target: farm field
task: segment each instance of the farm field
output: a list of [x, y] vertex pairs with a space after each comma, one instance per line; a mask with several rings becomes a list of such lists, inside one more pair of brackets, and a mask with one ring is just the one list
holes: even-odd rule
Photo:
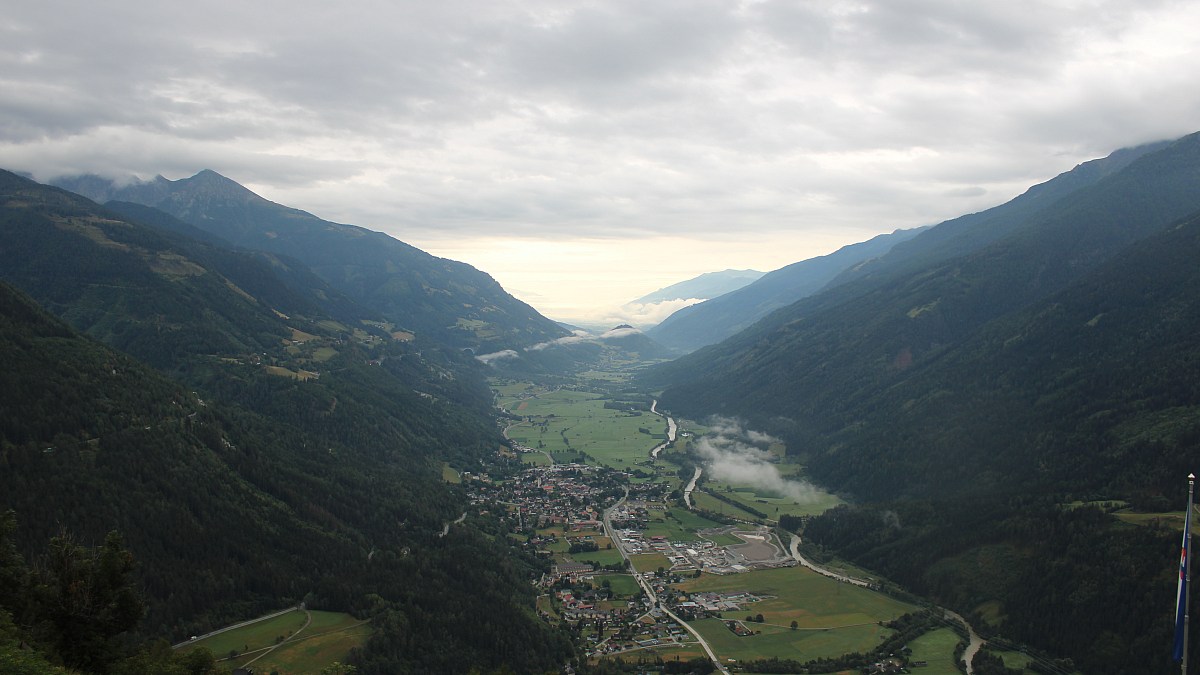
[[752, 604], [747, 614], [764, 614], [765, 623], [788, 627], [794, 619], [799, 627], [822, 629], [891, 620], [917, 608], [887, 596], [853, 585], [841, 583], [801, 567], [789, 567], [722, 576], [705, 575], [698, 579], [686, 581], [675, 586], [686, 592], [708, 591], [731, 592], [745, 591], [761, 596], [774, 596]]
[[630, 574], [611, 574], [600, 577], [597, 577], [597, 582], [601, 583], [605, 580], [609, 581], [611, 589], [615, 597], [627, 598], [636, 596], [640, 594], [641, 590], [636, 581]]
[[908, 645], [912, 650], [909, 661], [926, 661], [929, 665], [921, 668], [922, 672], [931, 675], [956, 675], [961, 672], [956, 666], [953, 655], [955, 647], [961, 640], [958, 634], [950, 628], [943, 628], [924, 634]]
[[744, 625], [762, 634], [739, 637], [729, 630], [722, 619], [710, 618], [692, 622], [692, 626], [700, 632], [721, 659], [735, 659], [739, 661], [777, 657], [783, 659], [795, 659], [803, 661], [824, 657], [834, 657], [851, 652], [868, 650], [876, 646], [890, 635], [892, 631], [874, 624], [850, 626], [823, 630], [792, 630], [785, 626], [764, 626], [751, 622]]
[[[646, 538], [657, 536], [664, 536], [669, 541], [697, 541], [703, 539], [695, 530], [719, 527], [719, 523], [714, 522], [681, 508], [674, 508], [664, 512], [660, 515], [656, 514], [650, 520], [643, 534]], [[739, 539], [733, 543], [741, 543]]]
[[[335, 612], [310, 611], [311, 623], [296, 635], [265, 656], [254, 661], [255, 669], [261, 672], [277, 671], [282, 675], [317, 672], [334, 661], [343, 660], [352, 648], [362, 646], [370, 635], [370, 625], [347, 614]], [[239, 656], [224, 662], [234, 666], [240, 666], [254, 659], [282, 639], [286, 640], [303, 627], [308, 618], [303, 610], [297, 609], [277, 617], [252, 624], [182, 646], [179, 651], [187, 651], [205, 646], [219, 659], [227, 658], [235, 651]]]
[[[636, 414], [604, 407], [605, 401], [599, 394], [571, 390], [543, 391], [532, 397], [521, 397], [530, 391], [519, 385], [498, 386], [498, 404], [516, 414], [531, 418], [532, 422], [513, 425], [508, 430], [509, 437], [522, 445], [555, 454], [555, 461], [570, 461], [576, 458], [575, 453], [584, 452], [592, 458], [592, 463], [618, 468], [623, 468], [647, 459], [650, 449], [660, 442], [665, 426], [660, 417], [648, 413]], [[652, 434], [646, 434], [638, 429], [647, 429]]]
[[[753, 487], [720, 481], [709, 480], [705, 483], [705, 487], [766, 514], [770, 520], [777, 521], [781, 515], [817, 515], [843, 502], [838, 497], [815, 488], [806, 492], [807, 499], [801, 500], [765, 490], [760, 490]], [[698, 492], [693, 495], [702, 507], [718, 512], [738, 516], [746, 516], [747, 514], [710, 496]], [[789, 465], [779, 465], [782, 474]]]
[[1023, 669], [1023, 673], [1036, 673], [1028, 668], [1030, 664], [1035, 659], [1027, 654], [1015, 651], [1005, 651], [989, 649], [984, 650], [997, 655], [1003, 659], [1006, 668]]
[[344, 661], [351, 649], [364, 645], [371, 633], [371, 626], [347, 614], [312, 611], [313, 620], [311, 625], [293, 641], [286, 643], [265, 657], [254, 662], [255, 671], [265, 673], [277, 672], [281, 675], [293, 675], [316, 672], [336, 661]]
[[290, 635], [305, 624], [306, 616], [303, 610], [295, 609], [277, 617], [218, 634], [210, 637], [188, 643], [179, 649], [185, 652], [200, 647], [205, 647], [219, 658], [228, 656], [231, 651], [241, 652], [273, 645], [277, 637]]

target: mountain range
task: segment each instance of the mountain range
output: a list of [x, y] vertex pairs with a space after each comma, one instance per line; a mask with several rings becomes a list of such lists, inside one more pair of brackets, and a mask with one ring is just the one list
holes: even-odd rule
[[406, 331], [423, 334], [443, 343], [483, 352], [529, 345], [567, 335], [566, 331], [505, 291], [491, 277], [464, 263], [438, 258], [387, 235], [356, 226], [331, 223], [303, 211], [272, 203], [222, 175], [206, 169], [187, 179], [172, 181], [159, 176], [150, 181], [132, 181], [122, 185], [94, 175], [58, 178], [54, 184], [102, 203], [121, 201], [152, 207], [238, 247], [266, 252], [299, 261], [329, 285]]
[[528, 579], [548, 566], [496, 542], [441, 477], [444, 467], [475, 468], [501, 444], [485, 378], [495, 372], [554, 377], [620, 361], [623, 366], [663, 356], [656, 341], [691, 354], [643, 370], [638, 391], [661, 391], [658, 407], [699, 421], [715, 413], [782, 438], [809, 478], [844, 496], [848, 505], [781, 525], [801, 530], [809, 555], [847, 558], [967, 616], [997, 645], [1009, 639], [1070, 657], [1055, 665], [1064, 672], [1117, 673], [1165, 672], [1179, 535], [1154, 519], [1117, 520], [1109, 513], [1131, 508], [1154, 512], [1182, 505], [1182, 478], [1200, 462], [1200, 138], [1199, 134], [1125, 150], [1080, 166], [1000, 206], [919, 230], [899, 231], [772, 272], [743, 287], [681, 311], [645, 335], [625, 325], [597, 337], [573, 334], [510, 296], [482, 271], [426, 254], [393, 238], [271, 203], [214, 172], [121, 185], [91, 175], [57, 181], [86, 196], [0, 171], [0, 507], [16, 510], [16, 524], [0, 518], [0, 656], [13, 653], [11, 627], [49, 622], [13, 594], [15, 551], [32, 560], [64, 525], [89, 542], [118, 527], [142, 566], [136, 575], [150, 602], [146, 633], [181, 638], [287, 602], [351, 612], [383, 625], [361, 655], [371, 672], [464, 672], [473, 667], [535, 672], [554, 670], [572, 655], [566, 638], [534, 616]]
[[642, 386], [663, 389], [659, 405], [688, 416], [727, 415], [784, 438], [811, 478], [855, 502], [806, 521], [804, 534], [813, 555], [835, 552], [971, 617], [986, 636], [1022, 642], [1072, 657], [1056, 667], [1092, 673], [1153, 673], [1167, 670], [1179, 535], [1148, 518], [1149, 527], [1135, 527], [1106, 513], [1120, 509], [1173, 510], [1185, 504], [1184, 478], [1200, 464], [1200, 265], [1200, 134], [1138, 148], [1079, 166], [1000, 207], [939, 224], [836, 276], [825, 289], [778, 310], [726, 340], [646, 371]]
[[698, 276], [657, 290], [630, 302], [630, 304], [645, 305], [680, 300], [705, 300], [719, 296], [743, 287], [762, 277], [764, 273], [754, 270], [728, 270], [704, 273]]
[[766, 274], [750, 283], [722, 294], [709, 296], [707, 300], [678, 310], [647, 332], [650, 338], [667, 347], [686, 352], [719, 342], [739, 332], [770, 313], [818, 291], [847, 269], [886, 253], [891, 247], [916, 235], [921, 230], [913, 229], [877, 236], [867, 241], [846, 246], [831, 254], [797, 262]]
[[[14, 531], [0, 531], [0, 550], [9, 542], [28, 559], [37, 559], [47, 540], [65, 528], [84, 542], [98, 541], [116, 527], [140, 564], [137, 580], [149, 602], [143, 631], [177, 640], [289, 603], [352, 612], [397, 630], [378, 630], [362, 656], [378, 672], [452, 672], [505, 665], [535, 673], [558, 667], [572, 652], [564, 636], [534, 618], [528, 577], [545, 563], [523, 559], [472, 526], [444, 529], [463, 514], [461, 498], [442, 481], [443, 464], [473, 467], [502, 441], [494, 425], [483, 366], [454, 346], [399, 329], [384, 317], [345, 298], [297, 261], [183, 235], [193, 231], [167, 214], [138, 211], [148, 223], [62, 190], [0, 171], [0, 354], [4, 359], [0, 435], [0, 507], [17, 511]], [[0, 587], [0, 620], [9, 615], [22, 626], [39, 622]], [[484, 602], [495, 621], [482, 624], [461, 614]], [[67, 663], [93, 671], [97, 664]]]

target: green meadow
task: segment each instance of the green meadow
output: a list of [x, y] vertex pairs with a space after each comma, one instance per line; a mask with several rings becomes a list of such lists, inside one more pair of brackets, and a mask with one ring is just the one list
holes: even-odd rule
[[[707, 480], [704, 487], [758, 511], [766, 513], [769, 520], [776, 521], [783, 515], [817, 515], [843, 502], [837, 496], [814, 488], [805, 492], [806, 499], [799, 499], [760, 488], [714, 480]], [[748, 512], [697, 491], [692, 494], [698, 505], [703, 508], [737, 517], [749, 517]], [[786, 476], [789, 465], [779, 465], [782, 474]]]
[[[371, 632], [370, 624], [343, 613], [318, 611], [309, 611], [307, 617], [304, 610], [296, 609], [274, 618], [258, 622], [186, 644], [179, 649], [187, 651], [201, 647], [208, 648], [220, 660], [235, 652], [239, 655], [228, 662], [236, 667], [252, 661], [256, 672], [277, 672], [281, 675], [318, 672], [335, 661], [343, 661], [352, 649], [364, 645]], [[255, 658], [277, 645], [275, 649], [260, 658]], [[310, 615], [312, 622], [304, 626]]]
[[910, 661], [926, 661], [929, 665], [921, 668], [921, 673], [931, 675], [957, 675], [961, 672], [956, 665], [953, 654], [955, 648], [961, 640], [958, 634], [950, 628], [943, 628], [926, 633], [907, 645], [912, 649], [912, 653], [909, 657]]
[[299, 609], [295, 609], [282, 615], [188, 643], [182, 647], [180, 651], [187, 651], [200, 647], [208, 648], [218, 658], [227, 657], [231, 651], [242, 652], [271, 646], [275, 644], [278, 637], [287, 637], [304, 626], [306, 619], [305, 611]]
[[[692, 623], [711, 643], [721, 657], [742, 660], [774, 657], [806, 660], [872, 649], [892, 633], [879, 625], [915, 609], [910, 605], [860, 587], [836, 582], [799, 566], [724, 576], [707, 575], [675, 585], [682, 591], [749, 592], [765, 599], [746, 605], [736, 613], [727, 612], [723, 619], [744, 620], [746, 616], [763, 615], [764, 623], [748, 622], [748, 627], [761, 633], [741, 638], [731, 632], [720, 619], [706, 619]], [[792, 620], [797, 623], [797, 630], [790, 629]]]
[[313, 623], [293, 640], [286, 643], [253, 664], [255, 672], [264, 673], [276, 672], [282, 675], [294, 675], [318, 672], [335, 661], [344, 662], [350, 651], [365, 644], [371, 633], [370, 624], [343, 613], [312, 611]]
[[[552, 453], [556, 462], [579, 461], [579, 453], [587, 453], [592, 463], [617, 468], [626, 468], [648, 459], [649, 451], [660, 442], [665, 432], [665, 423], [656, 415], [604, 408], [605, 398], [600, 394], [570, 390], [543, 391], [526, 389], [518, 385], [497, 386], [499, 404], [511, 412], [532, 419], [509, 427], [508, 434], [514, 441], [531, 448]], [[535, 396], [521, 397], [535, 391]]]

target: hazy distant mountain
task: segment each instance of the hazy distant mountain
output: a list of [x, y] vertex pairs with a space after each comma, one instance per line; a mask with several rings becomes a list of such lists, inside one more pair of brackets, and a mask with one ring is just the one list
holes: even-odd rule
[[172, 181], [159, 177], [151, 181], [120, 185], [96, 176], [61, 178], [53, 183], [98, 201], [120, 200], [152, 206], [239, 246], [281, 254], [299, 260], [336, 288], [400, 326], [458, 347], [469, 347], [483, 351], [531, 344], [565, 335], [564, 330], [503, 290], [491, 277], [464, 263], [438, 258], [384, 234], [349, 225], [336, 224], [262, 198], [237, 183], [207, 169], [190, 178]]
[[680, 309], [647, 332], [655, 341], [674, 349], [688, 351], [719, 342], [754, 323], [774, 310], [792, 303], [819, 290], [847, 268], [884, 254], [893, 246], [915, 236], [921, 229], [910, 229], [877, 236], [868, 241], [844, 247], [831, 254], [795, 263], [763, 275], [752, 283], [701, 303]]
[[735, 270], [729, 269], [718, 272], [710, 272], [660, 289], [634, 300], [630, 304], [646, 305], [675, 300], [687, 300], [692, 299], [707, 300], [741, 288], [762, 277], [765, 273], [754, 270]]

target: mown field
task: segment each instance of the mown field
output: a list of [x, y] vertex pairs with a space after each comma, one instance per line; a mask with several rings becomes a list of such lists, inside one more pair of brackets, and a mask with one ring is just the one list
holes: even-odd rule
[[296, 675], [319, 672], [331, 663], [345, 660], [351, 649], [364, 645], [371, 633], [371, 624], [360, 621], [349, 615], [340, 613], [312, 611], [313, 623], [300, 634], [263, 658], [253, 663], [255, 673], [276, 673], [280, 675]]
[[303, 610], [295, 609], [289, 612], [265, 621], [261, 621], [207, 638], [191, 642], [181, 647], [181, 651], [187, 651], [200, 647], [206, 647], [218, 658], [228, 657], [231, 652], [242, 653], [251, 649], [257, 649], [274, 645], [277, 638], [289, 636], [305, 624], [306, 616]]
[[[763, 615], [764, 623], [750, 622], [747, 626], [762, 633], [745, 637], [734, 635], [720, 619], [707, 619], [692, 623], [710, 642], [722, 658], [747, 659], [776, 657], [804, 660], [872, 649], [892, 632], [878, 625], [915, 609], [910, 605], [862, 588], [837, 582], [800, 567], [794, 567], [724, 576], [707, 575], [676, 585], [683, 591], [749, 592], [764, 598], [722, 618], [743, 620], [748, 616]], [[791, 621], [796, 621], [798, 630], [790, 629]]]
[[[604, 407], [605, 399], [599, 394], [568, 390], [549, 391], [531, 390], [522, 385], [506, 385], [495, 387], [499, 392], [498, 403], [510, 412], [531, 418], [533, 423], [520, 423], [508, 428], [509, 437], [525, 446], [554, 454], [556, 461], [572, 461], [581, 451], [592, 458], [592, 463], [619, 468], [629, 468], [637, 462], [647, 460], [650, 449], [660, 442], [665, 432], [665, 423], [660, 417], [647, 413], [638, 414]], [[541, 463], [534, 454], [526, 454], [527, 461]], [[537, 391], [536, 396], [525, 396], [532, 391]]]
[[[803, 499], [785, 495], [750, 486], [716, 480], [707, 480], [705, 487], [756, 510], [767, 514], [768, 519], [776, 521], [783, 515], [817, 515], [843, 502], [838, 497], [815, 488], [805, 490]], [[747, 517], [748, 513], [702, 492], [698, 491], [692, 494], [697, 504], [702, 508], [737, 517]], [[789, 465], [781, 465], [781, 474], [785, 475]]]
[[961, 639], [955, 631], [949, 628], [942, 628], [923, 635], [908, 645], [912, 650], [909, 661], [926, 661], [929, 665], [920, 668], [922, 675], [957, 675], [961, 672], [956, 666], [953, 655], [954, 649]]
[[[318, 611], [309, 611], [308, 616], [301, 610], [297, 609], [277, 617], [229, 631], [181, 646], [181, 652], [206, 646], [219, 659], [227, 659], [235, 652], [237, 656], [223, 662], [233, 667], [244, 665], [252, 661], [256, 672], [277, 672], [281, 675], [319, 672], [331, 663], [344, 660], [352, 648], [364, 645], [371, 632], [370, 624], [343, 613]], [[278, 644], [277, 648], [260, 657], [264, 652]], [[305, 627], [309, 615], [312, 621]]]

